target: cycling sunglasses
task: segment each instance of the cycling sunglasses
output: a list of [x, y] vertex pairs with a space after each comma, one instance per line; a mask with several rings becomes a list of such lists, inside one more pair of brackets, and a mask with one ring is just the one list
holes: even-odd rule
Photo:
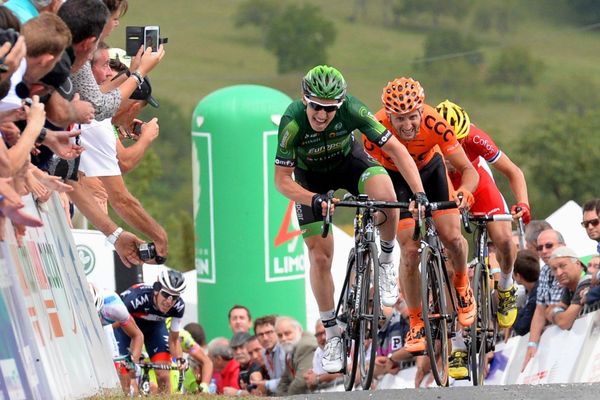
[[315, 111], [319, 111], [324, 110], [326, 113], [330, 113], [335, 111], [339, 109], [343, 103], [343, 102], [338, 103], [334, 104], [327, 104], [327, 105], [319, 103], [313, 100], [311, 100], [307, 97], [305, 95], [305, 100], [310, 107]]
[[598, 226], [600, 223], [600, 219], [598, 218], [597, 218], [589, 220], [580, 222], [582, 223], [580, 224], [586, 229], [591, 225], [594, 227]]
[[160, 293], [166, 300], [169, 300], [169, 298], [172, 298], [173, 301], [177, 301], [178, 300], [180, 296], [175, 294], [172, 294], [164, 290], [160, 290], [159, 294]]

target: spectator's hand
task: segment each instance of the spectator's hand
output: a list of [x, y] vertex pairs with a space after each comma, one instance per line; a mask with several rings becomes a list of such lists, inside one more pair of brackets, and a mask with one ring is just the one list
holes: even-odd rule
[[46, 114], [44, 108], [44, 104], [39, 102], [39, 96], [34, 95], [32, 99], [32, 103], [30, 107], [26, 105], [23, 106], [27, 114], [27, 127], [37, 132], [41, 131], [44, 125]]
[[303, 377], [306, 382], [307, 385], [310, 390], [314, 390], [317, 386], [317, 376], [313, 370], [309, 369], [304, 373]]
[[2, 132], [2, 136], [7, 144], [10, 146], [14, 146], [17, 142], [20, 137], [21, 131], [13, 122], [7, 121], [0, 124], [0, 132]]
[[250, 382], [250, 383], [256, 385], [256, 390], [255, 388], [252, 392], [262, 393], [266, 395], [267, 393], [265, 380], [257, 380], [252, 378], [252, 376], [251, 375]]
[[48, 130], [43, 144], [48, 147], [57, 155], [62, 158], [67, 160], [74, 159], [80, 155], [84, 149], [83, 147], [71, 142], [70, 139], [79, 135], [80, 131], [79, 130], [67, 131], [52, 131]]
[[142, 124], [141, 128], [141, 132], [139, 136], [138, 140], [148, 141], [150, 143], [156, 139], [159, 135], [159, 130], [158, 119], [155, 117], [148, 122]]
[[24, 203], [22, 202], [21, 198], [12, 186], [13, 179], [0, 177], [0, 194], [3, 198], [0, 202], [0, 209], [4, 214], [8, 214], [13, 211], [15, 211], [24, 207]]
[[0, 82], [10, 78], [19, 66], [22, 60], [26, 54], [26, 48], [24, 36], [20, 36], [12, 47], [9, 41], [5, 43], [0, 47], [0, 57], [4, 57], [4, 63], [9, 69], [5, 72], [0, 74]]
[[526, 354], [521, 368], [521, 372], [523, 372], [527, 366], [527, 365], [531, 359], [535, 357], [537, 351], [537, 347], [532, 346], [528, 346]]
[[117, 253], [126, 267], [130, 268], [135, 265], [142, 265], [143, 261], [139, 258], [138, 251], [138, 246], [145, 242], [132, 233], [127, 231], [123, 231], [116, 241], [114, 246]]
[[74, 113], [74, 122], [84, 124], [89, 124], [94, 119], [95, 115], [95, 110], [93, 105], [89, 102], [80, 99], [79, 93], [76, 93], [73, 98], [70, 102]]
[[156, 236], [152, 238], [155, 244], [157, 257], [158, 256], [162, 256], [160, 257], [166, 258], [168, 255], [168, 243], [167, 234], [162, 227]]
[[35, 199], [40, 203], [44, 203], [49, 199], [51, 195], [51, 191], [42, 183], [31, 173], [27, 173], [26, 178], [26, 185], [28, 190], [33, 194]]
[[[151, 46], [146, 49], [141, 56], [140, 64], [137, 69], [142, 75], [144, 77], [157, 66], [160, 61], [161, 61], [165, 54], [164, 46], [161, 44], [159, 47], [157, 52], [152, 52]], [[133, 68], [130, 70], [135, 71]]]
[[24, 107], [20, 107], [4, 111], [0, 111], [0, 123], [9, 122], [13, 122], [23, 120], [25, 120], [27, 117]]
[[50, 175], [44, 172], [38, 178], [48, 189], [59, 192], [68, 192], [73, 191], [73, 187], [63, 182], [61, 178], [57, 176]]

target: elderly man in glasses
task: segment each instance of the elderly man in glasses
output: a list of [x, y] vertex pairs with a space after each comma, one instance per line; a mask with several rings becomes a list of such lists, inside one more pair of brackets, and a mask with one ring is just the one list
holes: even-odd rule
[[545, 319], [546, 308], [554, 306], [560, 303], [562, 295], [562, 289], [552, 272], [551, 268], [548, 264], [551, 256], [556, 249], [565, 246], [565, 242], [563, 237], [560, 232], [552, 229], [548, 229], [541, 232], [538, 237], [536, 251], [544, 264], [541, 268], [537, 292], [537, 301], [536, 307], [531, 324], [530, 335], [527, 351], [522, 368], [524, 370], [529, 360], [535, 356], [542, 331], [548, 321]]
[[556, 279], [563, 289], [561, 299], [558, 304], [547, 308], [546, 313], [546, 318], [550, 321], [558, 326], [562, 329], [570, 329], [582, 308], [582, 299], [583, 295], [589, 288], [591, 281], [577, 255], [575, 251], [565, 246], [555, 248], [550, 258], [549, 264]]

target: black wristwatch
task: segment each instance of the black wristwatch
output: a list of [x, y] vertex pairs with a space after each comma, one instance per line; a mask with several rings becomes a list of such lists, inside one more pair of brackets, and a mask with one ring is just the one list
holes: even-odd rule
[[40, 132], [36, 140], [36, 144], [42, 144], [46, 137], [47, 133], [47, 129], [44, 127], [43, 127]]

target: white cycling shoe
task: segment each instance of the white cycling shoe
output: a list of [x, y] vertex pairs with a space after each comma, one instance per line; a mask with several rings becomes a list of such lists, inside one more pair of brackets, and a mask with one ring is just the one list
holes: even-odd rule
[[322, 360], [322, 366], [325, 371], [329, 373], [336, 373], [342, 370], [343, 366], [343, 350], [341, 338], [339, 336], [335, 336], [328, 339], [325, 345], [324, 350], [324, 354]]
[[399, 293], [397, 274], [397, 270], [393, 263], [380, 263], [379, 274], [379, 287], [381, 302], [384, 306], [390, 307], [394, 306], [397, 301]]

